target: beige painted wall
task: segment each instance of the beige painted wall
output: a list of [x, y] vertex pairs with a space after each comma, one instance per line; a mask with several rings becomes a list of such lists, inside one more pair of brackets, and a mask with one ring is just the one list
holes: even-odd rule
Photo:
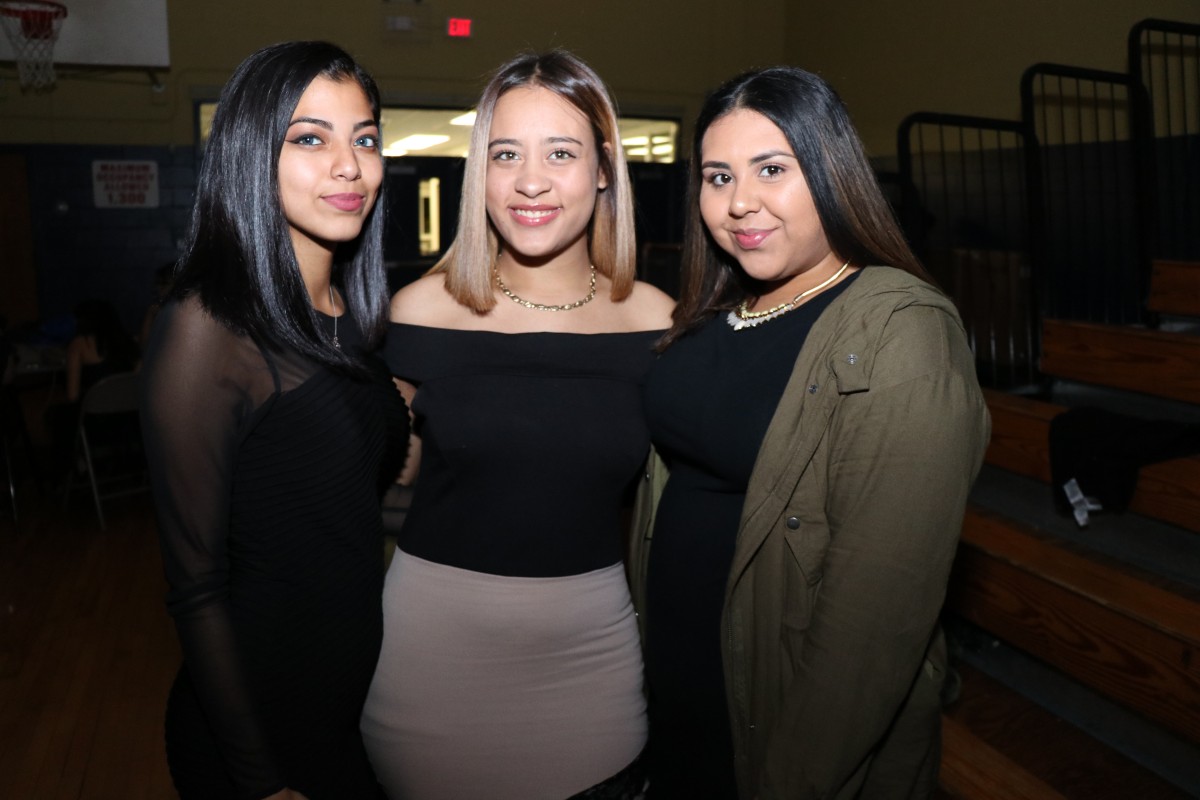
[[[781, 61], [784, 51], [784, 0], [757, 0], [755, 15], [730, 14], [727, 0], [674, 0], [670, 3], [636, 0], [556, 3], [483, 0], [325, 0], [168, 0], [172, 68], [159, 76], [165, 88], [155, 93], [145, 72], [125, 71], [62, 78], [53, 93], [26, 96], [19, 91], [10, 68], [0, 73], [0, 143], [191, 144], [194, 137], [194, 101], [214, 99], [231, 71], [243, 57], [264, 44], [287, 39], [327, 38], [351, 50], [375, 74], [388, 103], [470, 106], [487, 72], [519, 50], [564, 46], [575, 50], [595, 67], [615, 92], [623, 113], [663, 115], [689, 120], [696, 114], [705, 90], [747, 63]], [[411, 36], [386, 31], [385, 17], [408, 15], [430, 24], [433, 33]], [[441, 32], [450, 15], [474, 19], [474, 36], [468, 40], [451, 40]]]
[[1025, 69], [1038, 62], [1052, 62], [1122, 72], [1126, 71], [1127, 35], [1133, 25], [1146, 17], [1200, 24], [1200, 3], [1195, 0], [922, 0], [906, 3], [885, 3], [874, 0], [791, 2], [786, 16], [788, 61], [819, 73], [839, 89], [872, 155], [894, 155], [896, 130], [903, 118], [918, 110], [1018, 119], [1020, 111], [1020, 80]]
[[[154, 92], [145, 73], [121, 71], [62, 79], [54, 93], [21, 95], [10, 67], [0, 71], [0, 143], [191, 144], [194, 136], [194, 101], [213, 99], [237, 62], [256, 47], [287, 38], [329, 38], [352, 50], [376, 75], [389, 103], [468, 106], [477, 94], [483, 74], [519, 49], [567, 46], [589, 60], [612, 86], [624, 113], [679, 117], [687, 129], [706, 91], [734, 72], [786, 61], [824, 74], [844, 96], [873, 156], [893, 155], [896, 126], [909, 112], [924, 110], [1017, 118], [1020, 75], [1029, 65], [1042, 60], [1124, 71], [1127, 32], [1134, 23], [1149, 16], [1200, 24], [1200, 1], [1180, 0], [919, 0], [905, 4], [867, 0], [760, 0], [740, 11], [728, 0], [615, 0], [550, 4], [518, 0], [340, 0], [336, 3], [299, 0], [168, 0], [172, 68], [159, 76], [165, 88]], [[411, 15], [433, 27], [432, 33], [412, 37], [386, 32], [384, 21], [388, 15]], [[440, 31], [448, 16], [472, 17], [476, 33], [471, 40], [449, 40]]]

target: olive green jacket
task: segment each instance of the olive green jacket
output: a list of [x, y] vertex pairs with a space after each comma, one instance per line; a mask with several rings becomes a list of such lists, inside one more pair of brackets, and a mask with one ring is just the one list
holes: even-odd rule
[[[950, 300], [902, 270], [870, 266], [826, 309], [810, 331], [764, 439], [747, 491], [721, 621], [723, 661], [740, 800], [925, 797], [933, 790], [940, 749], [940, 690], [946, 667], [945, 648], [937, 621], [960, 531], [968, 491], [980, 467], [991, 426], [963, 328]], [[666, 478], [662, 463], [653, 456], [635, 511], [629, 578], [644, 627], [644, 584], [656, 499]]]

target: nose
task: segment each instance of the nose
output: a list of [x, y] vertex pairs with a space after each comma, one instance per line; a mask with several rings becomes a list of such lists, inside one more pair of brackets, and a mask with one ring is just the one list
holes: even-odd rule
[[758, 210], [760, 205], [755, 188], [752, 182], [740, 181], [735, 181], [732, 188], [733, 190], [730, 196], [730, 215], [739, 218]]
[[352, 145], [344, 144], [334, 149], [332, 168], [332, 173], [334, 177], [346, 180], [355, 180], [361, 176], [361, 167], [359, 163], [360, 155]]
[[549, 186], [549, 180], [541, 165], [533, 160], [527, 160], [522, 163], [515, 182], [515, 191], [527, 197], [533, 198], [548, 190]]

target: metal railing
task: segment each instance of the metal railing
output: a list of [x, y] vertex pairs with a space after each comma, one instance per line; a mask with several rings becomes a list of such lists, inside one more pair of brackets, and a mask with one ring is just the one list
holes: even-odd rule
[[1146, 89], [1150, 111], [1150, 137], [1148, 141], [1147, 166], [1155, 177], [1154, 203], [1157, 219], [1151, 231], [1153, 256], [1162, 258], [1200, 260], [1200, 25], [1146, 18], [1131, 29], [1128, 39], [1129, 70], [1135, 81]]
[[1043, 228], [1039, 251], [1042, 309], [1047, 316], [1110, 323], [1141, 323], [1151, 262], [1146, 231], [1154, 213], [1147, 172], [1139, 145], [1147, 137], [1148, 107], [1144, 89], [1131, 75], [1046, 63], [1030, 66], [1021, 81], [1022, 118], [1028, 131], [1031, 202]]
[[898, 214], [915, 251], [944, 290], [958, 305], [975, 355], [981, 383], [997, 388], [1011, 388], [1036, 382], [1036, 355], [1039, 350], [1035, 288], [1036, 227], [1031, 225], [1026, 159], [1026, 130], [1022, 122], [920, 111], [905, 118], [898, 131], [899, 191]]

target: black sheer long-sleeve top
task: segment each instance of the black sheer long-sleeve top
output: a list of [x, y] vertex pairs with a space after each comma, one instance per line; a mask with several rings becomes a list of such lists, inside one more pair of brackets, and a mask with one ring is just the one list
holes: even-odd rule
[[[379, 492], [401, 466], [409, 422], [402, 398], [382, 371], [375, 380], [356, 380], [289, 352], [267, 351], [213, 319], [194, 296], [163, 308], [145, 357], [142, 418], [168, 589], [167, 605], [181, 640], [184, 662], [168, 711], [168, 753], [177, 786], [215, 768], [229, 777], [237, 797], [263, 797], [288, 785], [312, 797], [357, 797], [371, 785], [357, 724], [381, 643], [382, 539]], [[358, 328], [345, 315], [339, 321], [342, 346], [354, 346]], [[219, 753], [220, 765], [193, 763], [205, 752]]]

